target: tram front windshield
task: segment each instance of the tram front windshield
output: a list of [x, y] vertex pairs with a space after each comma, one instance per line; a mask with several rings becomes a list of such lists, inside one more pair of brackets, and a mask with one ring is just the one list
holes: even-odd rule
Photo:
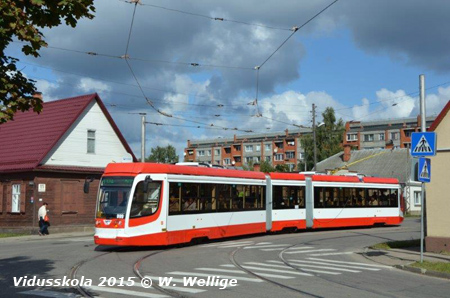
[[100, 185], [100, 189], [98, 199], [96, 217], [99, 218], [103, 218], [107, 219], [112, 218], [124, 218], [125, 216], [129, 197], [134, 178], [132, 177], [122, 177], [105, 177], [101, 179]]

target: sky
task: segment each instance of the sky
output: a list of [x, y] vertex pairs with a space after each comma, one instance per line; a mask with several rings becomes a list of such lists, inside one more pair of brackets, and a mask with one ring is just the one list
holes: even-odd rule
[[[49, 47], [41, 50], [39, 59], [21, 54], [22, 43], [14, 42], [8, 48], [5, 54], [20, 58], [19, 67], [26, 76], [37, 81], [37, 87], [47, 101], [97, 92], [138, 158], [141, 154], [141, 113], [146, 113], [146, 156], [156, 146], [174, 145], [181, 160], [187, 141], [238, 136], [254, 133], [269, 133], [298, 129], [295, 125], [312, 126], [311, 106], [315, 103], [318, 123], [326, 107], [334, 107], [337, 116], [345, 121], [367, 121], [416, 117], [419, 113], [419, 74], [425, 74], [427, 116], [437, 115], [450, 98], [450, 36], [447, 32], [450, 27], [450, 2], [438, 0], [364, 0], [314, 0], [245, 0], [143, 0], [137, 5], [120, 0], [100, 0], [94, 2], [96, 11], [94, 20], [80, 20], [76, 28], [61, 26], [42, 30]], [[301, 27], [295, 33], [292, 27]], [[87, 55], [92, 51], [99, 55]]]

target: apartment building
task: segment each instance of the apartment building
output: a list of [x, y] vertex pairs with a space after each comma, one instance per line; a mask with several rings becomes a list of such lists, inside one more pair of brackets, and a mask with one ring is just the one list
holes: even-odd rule
[[184, 155], [184, 161], [193, 162], [204, 162], [217, 165], [241, 167], [245, 165], [260, 163], [265, 160], [274, 166], [281, 164], [287, 164], [291, 170], [296, 169], [298, 163], [304, 160], [304, 152], [300, 144], [300, 139], [303, 135], [312, 134], [311, 129], [306, 128], [302, 128], [294, 131], [285, 130], [284, 132], [238, 136], [236, 135], [232, 138], [223, 138], [203, 140], [188, 140]]
[[[414, 132], [419, 132], [421, 127], [420, 120], [420, 115], [416, 118], [397, 119], [391, 120], [367, 121], [363, 122], [355, 121], [346, 122], [345, 129], [345, 137], [343, 141], [343, 146], [350, 146], [354, 149], [358, 150], [365, 149], [381, 149], [404, 148], [409, 148], [411, 143], [411, 134]], [[428, 127], [432, 124], [436, 117], [426, 117], [426, 126]]]

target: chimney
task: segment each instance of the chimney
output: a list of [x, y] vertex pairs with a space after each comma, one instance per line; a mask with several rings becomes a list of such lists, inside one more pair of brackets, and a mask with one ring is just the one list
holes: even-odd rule
[[38, 99], [40, 99], [42, 101], [43, 99], [42, 92], [35, 92], [32, 97]]
[[191, 143], [190, 140], [187, 140], [187, 147], [190, 148], [191, 147]]
[[350, 160], [351, 156], [351, 146], [349, 145], [344, 145], [344, 151], [343, 160], [344, 162], [348, 162]]
[[288, 136], [288, 134], [289, 132], [287, 128], [285, 131], [286, 135], [287, 138]]

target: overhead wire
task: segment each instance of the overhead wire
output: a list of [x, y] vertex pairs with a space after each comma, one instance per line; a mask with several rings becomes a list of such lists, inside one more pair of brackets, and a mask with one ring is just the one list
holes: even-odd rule
[[[292, 30], [289, 28], [278, 27], [261, 24], [252, 23], [243, 21], [237, 20], [228, 19], [223, 17], [212, 17], [207, 15], [196, 13], [186, 11], [182, 10], [165, 7], [151, 4], [140, 3], [140, 5], [145, 6], [161, 9], [173, 12], [199, 17], [207, 19], [214, 21], [229, 22], [245, 25], [267, 28], [267, 29], [282, 30], [287, 31]], [[134, 3], [131, 1], [123, 0], [119, 0], [119, 1], [127, 3]]]

